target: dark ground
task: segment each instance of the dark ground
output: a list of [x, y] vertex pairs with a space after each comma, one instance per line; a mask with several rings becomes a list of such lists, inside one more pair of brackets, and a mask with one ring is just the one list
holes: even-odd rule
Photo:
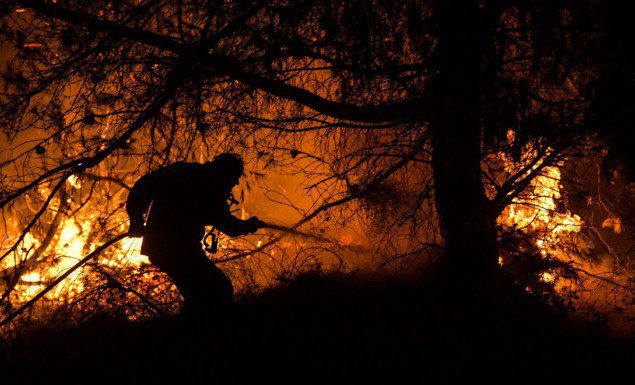
[[421, 287], [338, 274], [306, 274], [260, 295], [244, 298], [233, 314], [211, 321], [196, 321], [175, 317], [135, 323], [105, 318], [63, 330], [41, 330], [28, 332], [3, 351], [5, 368], [0, 383], [11, 384], [62, 383], [66, 384], [239, 383], [409, 383], [473, 382], [481, 379], [486, 383], [567, 383], [596, 381], [608, 385], [621, 376], [628, 379], [633, 356], [633, 342], [606, 338], [600, 324], [575, 322], [570, 317], [556, 312], [539, 300], [514, 289], [468, 290], [446, 281]]

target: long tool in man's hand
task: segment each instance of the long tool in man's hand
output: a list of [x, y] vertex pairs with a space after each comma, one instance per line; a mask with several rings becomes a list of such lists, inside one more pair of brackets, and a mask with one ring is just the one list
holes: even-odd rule
[[266, 228], [280, 231], [300, 236], [317, 240], [323, 242], [333, 242], [325, 237], [314, 233], [310, 233], [297, 230], [296, 228], [277, 224], [262, 221], [262, 228]]

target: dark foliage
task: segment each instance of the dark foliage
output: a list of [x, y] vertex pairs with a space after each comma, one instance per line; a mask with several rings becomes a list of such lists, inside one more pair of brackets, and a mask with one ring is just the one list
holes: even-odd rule
[[550, 383], [556, 380], [571, 381], [596, 377], [604, 381], [624, 371], [633, 344], [608, 340], [586, 329], [597, 325], [576, 325], [538, 299], [502, 283], [497, 289], [469, 288], [451, 280], [420, 287], [355, 275], [308, 273], [260, 294], [243, 298], [233, 314], [212, 320], [165, 318], [143, 323], [132, 323], [110, 318], [96, 319], [87, 324], [66, 330], [39, 330], [26, 333], [4, 351], [7, 383], [135, 383], [240, 383], [244, 382], [301, 383], [376, 382], [409, 383], [424, 381], [443, 382], [486, 380], [490, 383]]

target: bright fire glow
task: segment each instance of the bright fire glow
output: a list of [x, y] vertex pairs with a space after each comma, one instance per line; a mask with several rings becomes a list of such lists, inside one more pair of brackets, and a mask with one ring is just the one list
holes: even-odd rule
[[[589, 226], [576, 214], [559, 206], [562, 195], [562, 163], [544, 167], [521, 194], [514, 198], [497, 219], [497, 223], [507, 230], [515, 230], [525, 234], [537, 249], [541, 258], [566, 264], [580, 272], [579, 279], [561, 275], [557, 269], [548, 269], [539, 273], [539, 281], [551, 285], [561, 295], [569, 296], [579, 307], [590, 311], [599, 310], [606, 314], [613, 313], [611, 321], [616, 329], [628, 330], [629, 319], [622, 317], [633, 309], [632, 294], [623, 289], [629, 285], [629, 275], [612, 256], [593, 261], [585, 257], [585, 253], [591, 251], [596, 247], [592, 241], [582, 230]], [[537, 152], [527, 147], [517, 163], [505, 154], [497, 154], [495, 161], [502, 162], [505, 173], [512, 175], [531, 162]], [[620, 234], [622, 230], [620, 218], [610, 217], [602, 223], [601, 228], [611, 229], [615, 234]], [[613, 308], [619, 303], [624, 309], [632, 309], [616, 315]], [[505, 255], [500, 255], [498, 262], [501, 267], [506, 265]], [[534, 167], [526, 171], [526, 175], [541, 166], [539, 161]], [[513, 131], [507, 136], [510, 144], [514, 141]], [[614, 285], [611, 281], [623, 286]]]
[[[18, 305], [30, 299], [45, 288], [47, 284], [77, 264], [79, 260], [101, 245], [103, 240], [95, 235], [97, 222], [90, 216], [99, 211], [95, 210], [80, 210], [71, 218], [65, 218], [60, 222], [50, 243], [41, 251], [42, 240], [35, 237], [31, 232], [27, 233], [14, 254], [4, 260], [0, 266], [2, 270], [20, 267], [24, 269], [11, 293], [11, 303]], [[99, 264], [115, 269], [128, 268], [136, 269], [145, 264], [149, 264], [148, 258], [140, 254], [141, 238], [127, 238], [99, 259]], [[89, 265], [85, 265], [71, 274], [59, 285], [48, 293], [43, 299], [48, 302], [67, 303], [84, 290], [87, 279], [94, 278], [96, 271]], [[83, 185], [78, 178], [72, 177], [68, 179], [68, 184], [77, 190]], [[60, 208], [59, 198], [55, 198], [51, 203], [51, 208], [56, 211]], [[37, 191], [44, 197], [52, 191], [48, 188], [42, 187]], [[123, 223], [120, 227], [121, 232], [125, 230]]]
[[[518, 197], [514, 198], [512, 202], [503, 212], [498, 221], [507, 226], [516, 228], [529, 233], [540, 233], [541, 237], [534, 241], [543, 256], [553, 256], [559, 253], [559, 244], [564, 237], [579, 233], [584, 224], [579, 215], [569, 212], [557, 212], [557, 202], [561, 197], [561, 170], [555, 166], [548, 166], [543, 169], [541, 174], [534, 179], [526, 191]], [[512, 162], [506, 161], [507, 169], [511, 172], [517, 166]]]

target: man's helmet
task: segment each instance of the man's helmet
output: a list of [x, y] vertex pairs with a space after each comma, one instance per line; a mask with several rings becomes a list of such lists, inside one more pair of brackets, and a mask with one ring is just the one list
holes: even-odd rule
[[244, 170], [243, 160], [239, 155], [231, 153], [223, 153], [216, 156], [209, 165], [216, 171], [221, 173], [229, 177], [232, 177], [238, 179], [243, 174]]

